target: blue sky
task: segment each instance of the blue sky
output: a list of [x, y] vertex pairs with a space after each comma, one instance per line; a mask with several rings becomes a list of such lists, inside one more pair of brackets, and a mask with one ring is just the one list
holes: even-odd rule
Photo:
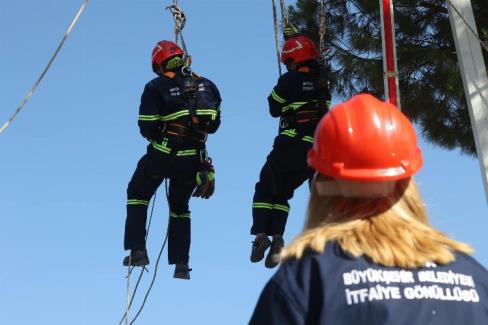
[[[138, 160], [145, 151], [145, 140], [140, 137], [137, 126], [138, 104], [144, 84], [154, 77], [150, 68], [150, 53], [157, 40], [172, 38], [172, 18], [162, 7], [173, 2], [156, 0], [120, 1], [91, 1], [57, 60], [34, 96], [5, 133], [0, 135], [0, 190], [1, 196], [0, 237], [3, 265], [0, 271], [0, 324], [117, 324], [124, 310], [126, 295], [125, 268], [121, 267], [126, 194], [126, 187]], [[212, 200], [191, 200], [193, 233], [191, 253], [192, 281], [175, 281], [164, 254], [156, 283], [138, 324], [163, 324], [176, 321], [180, 324], [246, 324], [261, 289], [273, 272], [249, 261], [250, 246], [251, 202], [255, 183], [277, 130], [277, 122], [268, 115], [266, 98], [277, 79], [271, 1], [181, 0], [181, 4], [188, 17], [185, 34], [195, 70], [215, 82], [222, 92], [223, 123], [218, 133], [209, 139], [208, 146], [217, 171], [217, 190]], [[28, 0], [6, 1], [0, 2], [0, 90], [0, 118], [2, 125], [24, 97], [50, 57], [82, 1], [78, 0]], [[475, 256], [486, 266], [488, 262], [486, 239], [488, 216], [478, 162], [459, 153], [440, 150], [422, 141], [425, 165], [417, 178], [434, 225], [458, 239], [471, 243], [476, 249]], [[159, 192], [148, 247], [152, 264], [140, 291], [145, 292], [166, 229], [167, 209], [162, 188]], [[301, 231], [307, 198], [307, 189], [301, 188], [291, 203], [292, 209], [285, 237], [289, 240]]]

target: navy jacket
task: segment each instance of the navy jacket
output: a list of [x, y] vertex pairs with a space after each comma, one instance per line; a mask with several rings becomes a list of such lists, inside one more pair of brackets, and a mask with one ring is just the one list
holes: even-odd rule
[[[273, 89], [268, 99], [269, 105], [269, 111], [272, 117], [280, 117], [280, 135], [296, 138], [297, 137], [309, 142], [313, 142], [313, 134], [320, 119], [325, 113], [320, 111], [318, 103], [320, 94], [316, 86], [312, 73], [296, 71], [289, 71], [280, 77], [277, 84]], [[328, 101], [330, 101], [330, 93], [328, 89], [324, 89], [327, 93]], [[301, 121], [309, 119], [313, 117], [311, 121], [306, 123], [298, 123]]]
[[285, 262], [264, 288], [251, 319], [250, 324], [283, 325], [289, 324], [380, 325], [484, 325], [488, 324], [488, 271], [472, 258], [462, 253], [455, 253], [456, 261], [447, 265], [431, 265], [418, 269], [409, 269], [389, 268], [373, 263], [365, 257], [355, 258], [345, 253], [336, 242], [329, 242], [323, 254], [309, 252], [300, 259]]
[[[170, 78], [163, 75], [156, 78], [147, 83], [141, 98], [138, 123], [142, 136], [150, 140], [161, 141], [162, 133], [166, 123], [173, 121], [184, 125], [188, 125], [191, 118], [190, 110], [181, 93], [182, 76], [178, 73], [175, 78]], [[199, 88], [197, 95], [195, 112], [199, 120], [199, 128], [203, 131], [209, 133], [214, 133], [218, 128], [220, 124], [220, 108], [221, 98], [218, 90], [214, 83], [205, 78], [200, 77], [198, 82]]]

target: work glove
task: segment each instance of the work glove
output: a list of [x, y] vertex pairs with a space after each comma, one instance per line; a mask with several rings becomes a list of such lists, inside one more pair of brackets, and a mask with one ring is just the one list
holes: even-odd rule
[[194, 197], [198, 197], [206, 199], [210, 198], [213, 194], [215, 189], [215, 172], [211, 160], [206, 160], [203, 162], [203, 166], [202, 170], [196, 173], [196, 188], [192, 196]]
[[297, 35], [299, 33], [298, 30], [293, 24], [289, 23], [285, 25], [284, 28], [283, 32], [285, 40], [286, 40], [292, 37]]

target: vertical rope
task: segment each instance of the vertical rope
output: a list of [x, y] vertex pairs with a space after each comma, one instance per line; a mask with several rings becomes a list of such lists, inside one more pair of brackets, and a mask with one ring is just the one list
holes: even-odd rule
[[130, 306], [132, 302], [130, 290], [130, 286], [131, 266], [131, 254], [129, 254], [128, 272], [127, 279], [127, 299], [125, 317], [125, 321], [126, 325], [129, 325], [129, 312]]
[[319, 47], [320, 53], [323, 59], [325, 57], [326, 47], [325, 36], [326, 38], [326, 19], [325, 4], [324, 0], [319, 0], [318, 6], [319, 12]]
[[285, 0], [280, 0], [280, 6], [282, 18], [282, 23], [284, 29], [288, 24], [288, 17], [285, 2]]
[[277, 14], [277, 9], [276, 0], [272, 0], [273, 10], [274, 29], [275, 33], [275, 38], [276, 50], [278, 66], [279, 75], [281, 78], [282, 73], [281, 68], [280, 57], [280, 53], [279, 34], [279, 30]]
[[[178, 31], [178, 27], [176, 23], [176, 19], [175, 21], [174, 38], [174, 43], [178, 44], [179, 40], [178, 35], [179, 35]], [[174, 7], [178, 7], [178, 2], [177, 0], [173, 0], [173, 5]]]

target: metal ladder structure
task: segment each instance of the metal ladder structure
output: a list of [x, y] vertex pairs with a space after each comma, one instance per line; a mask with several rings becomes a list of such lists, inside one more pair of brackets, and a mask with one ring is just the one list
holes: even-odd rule
[[[482, 44], [478, 35], [470, 0], [447, 0], [450, 21], [462, 78], [478, 157], [484, 186], [486, 200], [488, 205], [488, 81], [486, 69], [481, 50]], [[379, 0], [380, 4], [383, 47], [383, 56], [385, 95], [386, 100], [400, 107], [400, 94], [398, 86], [398, 76], [394, 25], [393, 0]]]

